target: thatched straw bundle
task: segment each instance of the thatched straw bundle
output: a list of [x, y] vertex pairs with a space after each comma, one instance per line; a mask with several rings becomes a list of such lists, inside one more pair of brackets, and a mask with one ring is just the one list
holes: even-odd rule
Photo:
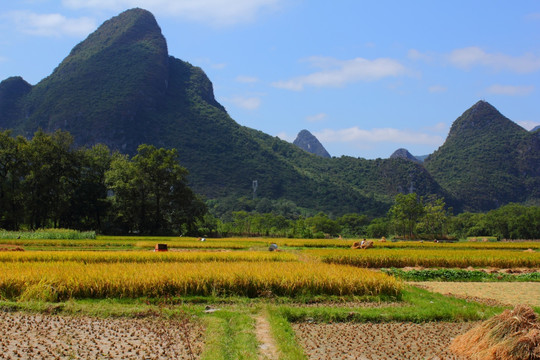
[[471, 360], [540, 360], [540, 323], [538, 318], [534, 311], [527, 305], [518, 305], [512, 310], [506, 310], [501, 314], [494, 317], [484, 322], [466, 333], [455, 338], [450, 346], [450, 350], [458, 355], [463, 356]]

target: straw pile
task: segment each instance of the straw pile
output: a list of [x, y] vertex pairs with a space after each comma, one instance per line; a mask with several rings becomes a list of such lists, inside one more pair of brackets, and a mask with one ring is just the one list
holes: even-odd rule
[[494, 317], [484, 322], [463, 335], [456, 337], [450, 346], [450, 350], [456, 354], [471, 360], [540, 360], [540, 322], [534, 311], [528, 305], [518, 305], [512, 310], [506, 310], [501, 314]]

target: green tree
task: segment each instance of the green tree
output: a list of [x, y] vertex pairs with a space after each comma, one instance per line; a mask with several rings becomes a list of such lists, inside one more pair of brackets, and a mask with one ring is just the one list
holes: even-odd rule
[[110, 169], [106, 174], [107, 183], [114, 194], [113, 200], [116, 222], [123, 230], [136, 231], [143, 233], [195, 233], [197, 228], [196, 221], [206, 213], [206, 208], [204, 204], [192, 191], [187, 185], [187, 170], [179, 164], [177, 150], [158, 149], [151, 145], [141, 145], [131, 162], [127, 156], [117, 155], [113, 158]]
[[411, 239], [415, 237], [417, 223], [424, 214], [424, 207], [422, 203], [422, 199], [415, 193], [411, 193], [406, 195], [402, 194], [396, 195], [393, 206], [389, 209], [389, 215], [397, 235], [405, 236]]
[[82, 229], [92, 229], [100, 231], [103, 229], [103, 221], [107, 214], [110, 204], [107, 198], [107, 187], [105, 181], [105, 173], [109, 170], [112, 158], [109, 148], [102, 144], [98, 144], [89, 149], [81, 149], [77, 151], [80, 165], [77, 169], [79, 173], [75, 191], [71, 199], [70, 220], [66, 227]]
[[23, 137], [12, 138], [10, 131], [0, 132], [0, 228], [11, 230], [17, 230], [24, 216], [24, 205], [23, 200], [22, 181], [25, 175], [25, 155], [27, 142]]
[[78, 176], [77, 169], [78, 165], [77, 158], [72, 150], [73, 139], [69, 133], [58, 131], [53, 134], [48, 134], [38, 130], [26, 148], [26, 175], [23, 183], [26, 209], [26, 213], [29, 218], [27, 222], [32, 228], [38, 228], [46, 226], [56, 227], [70, 216], [70, 202], [75, 190]]
[[337, 222], [329, 218], [326, 214], [322, 213], [318, 213], [317, 215], [306, 219], [305, 223], [311, 228], [313, 234], [317, 237], [324, 237], [327, 233], [327, 235], [334, 236], [338, 235], [340, 228]]
[[351, 214], [346, 214], [337, 219], [338, 224], [341, 228], [341, 234], [348, 236], [360, 236], [366, 234], [366, 228], [369, 224], [369, 220], [367, 216], [354, 213], [349, 213]]
[[380, 238], [384, 236], [388, 236], [390, 233], [390, 221], [386, 218], [374, 218], [371, 222], [366, 229], [366, 236], [372, 238]]
[[417, 227], [421, 228], [423, 233], [429, 236], [436, 238], [440, 238], [446, 234], [449, 217], [448, 211], [445, 208], [446, 205], [443, 199], [438, 198], [436, 199], [431, 199], [430, 201], [426, 201], [424, 207], [424, 214], [420, 221]]

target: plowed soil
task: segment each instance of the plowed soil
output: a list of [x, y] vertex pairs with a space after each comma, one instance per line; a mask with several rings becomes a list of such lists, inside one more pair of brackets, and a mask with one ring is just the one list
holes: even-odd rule
[[453, 338], [468, 331], [478, 323], [455, 323], [431, 322], [422, 324], [406, 323], [384, 323], [380, 324], [366, 323], [359, 324], [349, 323], [320, 324], [306, 323], [293, 324], [298, 342], [302, 345], [309, 359], [318, 360], [326, 359], [330, 360], [355, 359], [363, 360], [414, 359], [434, 359], [457, 360], [462, 358], [451, 353], [448, 348]]
[[86, 317], [73, 317], [35, 314], [5, 313], [0, 312], [0, 359], [194, 359], [199, 357], [202, 350], [203, 338], [203, 329], [198, 324], [157, 319], [102, 319]]

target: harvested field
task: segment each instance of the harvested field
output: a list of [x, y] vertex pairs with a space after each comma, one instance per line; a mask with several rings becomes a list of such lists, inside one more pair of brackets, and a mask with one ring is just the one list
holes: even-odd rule
[[201, 326], [193, 323], [159, 319], [104, 319], [85, 317], [75, 317], [13, 313], [0, 313], [0, 359], [100, 359], [191, 359], [200, 357], [203, 344], [203, 330]]
[[348, 323], [320, 324], [305, 323], [293, 324], [298, 342], [302, 345], [309, 359], [327, 359], [331, 360], [352, 359], [369, 359], [374, 360], [401, 359], [463, 359], [449, 352], [448, 347], [453, 339], [458, 335], [465, 333], [477, 324], [477, 322], [457, 323], [431, 322], [422, 324], [406, 323], [354, 324]]
[[540, 307], [540, 283], [536, 282], [522, 282], [520, 283], [512, 282], [422, 282], [413, 282], [410, 284], [425, 288], [429, 290], [447, 295], [454, 295], [458, 297], [483, 299], [490, 300], [494, 300], [499, 303], [507, 305], [527, 304], [527, 305]]

